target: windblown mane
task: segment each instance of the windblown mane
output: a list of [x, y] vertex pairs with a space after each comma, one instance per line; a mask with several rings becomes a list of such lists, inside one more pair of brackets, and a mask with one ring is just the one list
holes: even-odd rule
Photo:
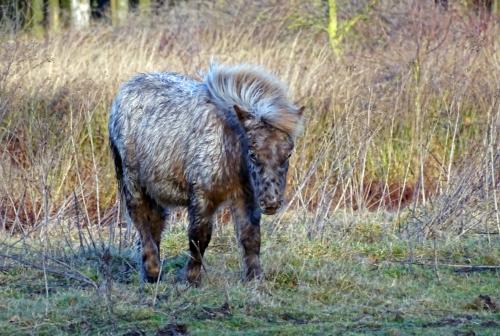
[[208, 88], [210, 94], [217, 104], [225, 108], [231, 109], [236, 105], [266, 122], [275, 127], [286, 132], [291, 136], [295, 136], [300, 132], [302, 119], [300, 110], [292, 103], [287, 99], [287, 88], [281, 81], [261, 67], [253, 65], [246, 64], [231, 66], [227, 66], [212, 64], [205, 76], [204, 81]]

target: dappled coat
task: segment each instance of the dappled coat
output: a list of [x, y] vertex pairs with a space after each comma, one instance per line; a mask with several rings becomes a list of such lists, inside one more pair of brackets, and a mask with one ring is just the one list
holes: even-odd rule
[[[235, 219], [244, 229], [248, 223], [258, 227], [261, 212], [272, 214], [281, 206], [289, 157], [293, 148], [293, 141], [301, 125], [302, 111], [288, 100], [285, 87], [280, 81], [259, 67], [249, 65], [229, 66], [212, 65], [203, 81], [197, 81], [183, 75], [172, 73], [155, 73], [138, 75], [122, 86], [113, 104], [109, 121], [110, 144], [114, 154], [118, 180], [127, 209], [141, 236], [146, 277], [156, 278], [160, 237], [166, 210], [169, 206], [187, 206], [190, 214], [190, 243], [195, 265], [188, 266], [188, 281], [190, 269], [198, 267], [211, 234], [211, 217], [218, 206], [225, 201], [232, 201]], [[250, 272], [259, 273], [258, 252], [252, 251]], [[198, 271], [194, 270], [194, 277], [198, 278]], [[260, 236], [255, 238], [260, 246]]]

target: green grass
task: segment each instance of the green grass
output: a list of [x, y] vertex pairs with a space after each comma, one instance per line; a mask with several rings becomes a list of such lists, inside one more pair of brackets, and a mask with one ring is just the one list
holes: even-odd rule
[[[165, 256], [163, 280], [158, 284], [141, 285], [130, 250], [113, 250], [109, 267], [112, 280], [107, 280], [97, 251], [77, 252], [63, 256], [62, 250], [51, 251], [51, 257], [67, 263], [68, 274], [76, 269], [96, 283], [97, 289], [49, 272], [45, 281], [44, 272], [14, 263], [5, 263], [0, 274], [0, 334], [10, 335], [25, 334], [59, 335], [72, 334], [171, 334], [176, 329], [194, 335], [347, 335], [373, 334], [378, 335], [458, 335], [473, 331], [477, 335], [497, 335], [500, 322], [500, 311], [487, 308], [479, 296], [486, 295], [497, 303], [500, 298], [500, 273], [494, 271], [459, 273], [447, 265], [488, 260], [498, 265], [500, 258], [500, 240], [472, 236], [458, 241], [440, 241], [435, 252], [432, 244], [423, 243], [412, 248], [415, 262], [430, 262], [430, 266], [409, 264], [410, 250], [404, 241], [385, 234], [370, 242], [331, 235], [331, 239], [304, 239], [297, 227], [280, 234], [264, 234], [262, 261], [265, 269], [265, 280], [258, 282], [244, 283], [240, 281], [238, 249], [230, 227], [218, 229], [206, 256], [207, 273], [200, 288], [191, 288], [177, 278], [186, 259], [184, 228], [175, 226], [166, 233], [163, 245]], [[30, 254], [25, 251], [26, 258], [37, 258], [40, 266], [40, 252]], [[439, 260], [437, 273], [431, 262], [435, 254]], [[107, 283], [111, 287], [106, 296]]]

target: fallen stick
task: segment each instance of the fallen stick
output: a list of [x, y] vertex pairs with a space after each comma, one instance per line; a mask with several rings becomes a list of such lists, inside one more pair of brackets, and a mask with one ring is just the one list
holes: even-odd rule
[[454, 272], [459, 273], [470, 273], [474, 272], [495, 271], [500, 270], [500, 265], [497, 266], [493, 265], [472, 265], [454, 264], [436, 263], [438, 264], [432, 263], [425, 263], [413, 262], [412, 264], [431, 267], [445, 267], [453, 269]]
[[453, 269], [454, 272], [459, 273], [470, 273], [474, 272], [495, 271], [500, 271], [500, 265], [472, 265], [456, 264], [436, 263], [414, 262], [410, 262], [404, 261], [396, 262], [388, 261], [388, 263], [393, 264], [398, 264], [415, 265], [429, 267], [444, 267]]
[[[20, 264], [31, 267], [35, 269], [41, 270], [45, 270], [47, 272], [57, 276], [74, 280], [84, 283], [93, 287], [97, 289], [98, 285], [93, 281], [89, 278], [81, 274], [73, 274], [62, 270], [58, 270], [51, 268], [40, 266], [22, 258], [17, 256], [0, 254], [0, 258], [9, 259], [14, 261]], [[3, 266], [6, 270], [9, 265], [5, 265], [7, 266]], [[12, 268], [14, 267], [9, 267]]]

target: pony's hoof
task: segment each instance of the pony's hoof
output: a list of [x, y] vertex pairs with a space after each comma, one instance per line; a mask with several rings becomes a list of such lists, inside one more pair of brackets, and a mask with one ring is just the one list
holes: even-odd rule
[[155, 274], [148, 274], [144, 269], [141, 273], [143, 282], [150, 283], [155, 283], [159, 281], [159, 273]]
[[245, 273], [244, 281], [247, 282], [255, 280], [259, 280], [263, 279], [263, 275], [262, 270], [260, 267], [256, 267], [254, 268], [249, 268]]
[[193, 266], [190, 267], [188, 264], [185, 271], [184, 278], [191, 286], [198, 287], [201, 285], [201, 267]]

